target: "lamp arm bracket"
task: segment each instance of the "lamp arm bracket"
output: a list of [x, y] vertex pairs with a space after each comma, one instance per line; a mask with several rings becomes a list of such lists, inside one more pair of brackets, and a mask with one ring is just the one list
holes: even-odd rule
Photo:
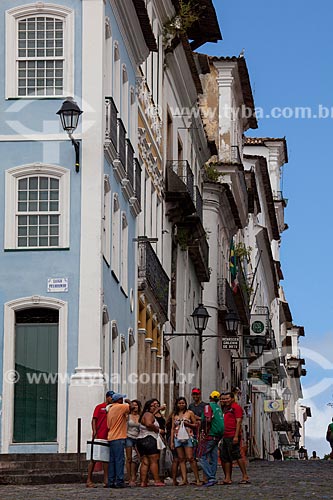
[[80, 142], [79, 142], [73, 138], [72, 134], [69, 134], [72, 144], [75, 150], [75, 168], [77, 173], [79, 172], [80, 166]]

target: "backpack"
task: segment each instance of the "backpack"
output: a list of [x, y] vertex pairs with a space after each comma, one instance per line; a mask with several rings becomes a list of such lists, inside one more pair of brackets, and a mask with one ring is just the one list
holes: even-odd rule
[[221, 409], [218, 405], [217, 403], [212, 403], [211, 406], [212, 406], [213, 414], [212, 423], [211, 421], [210, 435], [220, 438], [223, 436], [224, 430], [224, 419], [223, 414]]
[[220, 438], [222, 437], [224, 430], [224, 419], [223, 414], [221, 409], [217, 403], [210, 403], [205, 406], [204, 411], [202, 417], [202, 427], [206, 435], [208, 435]]

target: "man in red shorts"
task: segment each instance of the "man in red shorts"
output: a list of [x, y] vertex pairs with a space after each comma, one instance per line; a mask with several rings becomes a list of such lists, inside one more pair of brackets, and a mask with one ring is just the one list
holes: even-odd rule
[[220, 452], [221, 460], [224, 464], [224, 471], [225, 477], [223, 484], [227, 485], [232, 483], [232, 462], [236, 460], [242, 473], [242, 479], [239, 484], [246, 484], [250, 483], [249, 476], [248, 478], [245, 462], [241, 457], [240, 448], [240, 444], [241, 426], [243, 414], [243, 410], [238, 404], [234, 402], [234, 394], [230, 392], [221, 395], [221, 402], [224, 418], [224, 432], [222, 442], [220, 446]]
[[[106, 407], [112, 403], [112, 397], [115, 391], [108, 391], [106, 394], [106, 398], [105, 402], [97, 405], [94, 410], [92, 419], [91, 423], [92, 429], [92, 440], [97, 439], [102, 439], [107, 440], [108, 433], [107, 420], [107, 414]], [[91, 460], [88, 466], [88, 475], [86, 485], [87, 487], [92, 488], [96, 487], [92, 480], [92, 476], [95, 466], [96, 462], [93, 460]], [[108, 465], [110, 465], [106, 462], [103, 463], [104, 477], [104, 485], [107, 485], [108, 481]]]

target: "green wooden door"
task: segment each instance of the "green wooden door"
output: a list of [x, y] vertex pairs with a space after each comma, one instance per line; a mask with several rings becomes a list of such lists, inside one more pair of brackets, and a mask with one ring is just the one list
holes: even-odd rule
[[15, 348], [15, 366], [19, 379], [15, 385], [14, 396], [14, 425], [13, 442], [53, 442], [57, 440], [57, 392], [58, 379], [57, 375], [58, 369], [58, 324], [44, 323], [21, 323], [16, 325]]

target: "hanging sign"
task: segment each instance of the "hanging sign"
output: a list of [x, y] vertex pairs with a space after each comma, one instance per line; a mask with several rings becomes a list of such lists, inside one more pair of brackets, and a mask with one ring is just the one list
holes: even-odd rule
[[264, 412], [279, 412], [284, 410], [283, 400], [282, 399], [272, 400], [266, 399], [268, 400], [264, 400]]
[[265, 315], [253, 314], [255, 315], [251, 315], [250, 322], [250, 335], [265, 335], [266, 331], [267, 316]]
[[235, 337], [222, 337], [222, 349], [234, 349], [238, 350], [239, 348], [239, 338]]

